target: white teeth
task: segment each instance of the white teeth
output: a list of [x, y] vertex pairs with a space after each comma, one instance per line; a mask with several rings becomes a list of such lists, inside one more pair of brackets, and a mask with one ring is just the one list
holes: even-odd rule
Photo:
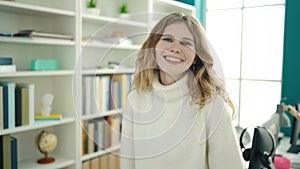
[[165, 57], [166, 59], [167, 60], [175, 62], [181, 62], [183, 60], [172, 57], [167, 56]]

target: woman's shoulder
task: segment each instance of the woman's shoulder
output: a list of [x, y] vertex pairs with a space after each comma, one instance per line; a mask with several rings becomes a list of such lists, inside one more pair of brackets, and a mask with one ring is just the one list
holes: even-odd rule
[[146, 91], [142, 91], [134, 89], [132, 90], [128, 93], [128, 98], [126, 99], [133, 100], [144, 98], [150, 95], [150, 92]]
[[205, 112], [211, 115], [213, 114], [215, 116], [223, 116], [224, 114], [229, 117], [229, 116], [231, 117], [232, 112], [230, 110], [229, 105], [225, 102], [224, 98], [219, 95], [216, 95], [212, 97], [211, 101], [204, 106], [204, 108]]
[[222, 107], [226, 105], [226, 103], [224, 99], [219, 95], [215, 95], [215, 97], [214, 95], [209, 103], [207, 103], [207, 105], [215, 107]]

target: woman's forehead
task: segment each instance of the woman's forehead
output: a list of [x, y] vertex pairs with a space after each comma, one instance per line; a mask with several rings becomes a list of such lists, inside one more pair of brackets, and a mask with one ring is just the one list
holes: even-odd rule
[[179, 22], [178, 23], [174, 23], [169, 25], [165, 27], [163, 34], [164, 35], [168, 35], [173, 36], [179, 39], [189, 39], [194, 40], [194, 37], [190, 30], [188, 28], [185, 23]]

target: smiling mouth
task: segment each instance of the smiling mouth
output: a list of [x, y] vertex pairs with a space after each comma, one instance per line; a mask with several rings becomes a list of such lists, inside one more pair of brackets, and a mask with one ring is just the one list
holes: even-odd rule
[[172, 63], [178, 63], [176, 64], [183, 62], [183, 60], [179, 58], [177, 58], [170, 56], [164, 56], [165, 60]]

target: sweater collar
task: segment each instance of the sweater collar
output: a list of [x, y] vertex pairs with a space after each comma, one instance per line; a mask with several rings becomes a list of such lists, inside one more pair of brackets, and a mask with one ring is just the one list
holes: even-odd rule
[[165, 99], [166, 100], [171, 100], [180, 98], [185, 95], [189, 93], [189, 85], [191, 82], [192, 74], [191, 72], [187, 72], [182, 78], [170, 85], [163, 85], [159, 82], [159, 78], [158, 74], [153, 82], [153, 91], [156, 95]]

